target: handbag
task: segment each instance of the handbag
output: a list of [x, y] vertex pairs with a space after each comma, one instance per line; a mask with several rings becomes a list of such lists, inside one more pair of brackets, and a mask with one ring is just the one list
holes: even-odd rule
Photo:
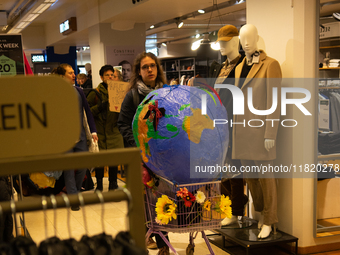
[[99, 152], [98, 142], [93, 140], [92, 136], [87, 120], [86, 114], [84, 110], [83, 111], [83, 125], [85, 130], [87, 141], [88, 148], [89, 152], [93, 152], [94, 153]]

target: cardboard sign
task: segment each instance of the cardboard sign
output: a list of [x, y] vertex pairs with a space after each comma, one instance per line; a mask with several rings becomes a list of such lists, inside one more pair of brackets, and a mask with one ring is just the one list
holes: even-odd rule
[[0, 77], [0, 145], [0, 158], [8, 158], [63, 153], [72, 148], [79, 139], [80, 135], [80, 121], [78, 97], [76, 89], [60, 77], [54, 76], [37, 77], [37, 76], [18, 76], [14, 77]]
[[110, 111], [115, 112], [120, 112], [121, 106], [121, 105], [130, 86], [128, 82], [114, 81], [109, 80], [108, 83], [108, 93], [109, 99]]

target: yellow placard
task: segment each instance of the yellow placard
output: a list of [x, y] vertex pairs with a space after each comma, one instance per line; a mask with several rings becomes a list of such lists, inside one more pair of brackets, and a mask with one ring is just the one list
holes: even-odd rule
[[6, 158], [41, 155], [54, 154], [66, 152], [73, 147], [80, 136], [80, 128], [78, 95], [76, 89], [62, 78], [55, 76], [16, 76], [14, 77], [0, 77], [0, 145], [0, 158]]
[[128, 82], [114, 81], [109, 80], [108, 83], [108, 93], [109, 99], [110, 111], [115, 112], [120, 112], [121, 106], [121, 105], [130, 86]]

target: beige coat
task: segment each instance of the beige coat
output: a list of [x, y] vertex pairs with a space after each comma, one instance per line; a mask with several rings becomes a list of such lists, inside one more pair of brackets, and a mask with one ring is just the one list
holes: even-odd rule
[[[281, 77], [282, 77], [280, 65], [275, 59], [268, 57], [264, 51], [260, 51], [260, 58], [259, 63], [253, 65], [241, 89], [244, 96], [244, 115], [234, 115], [233, 122], [237, 123], [245, 121], [245, 127], [241, 124], [233, 124], [233, 140], [232, 157], [233, 159], [256, 160], [274, 160], [276, 157], [276, 140], [279, 123], [279, 121], [269, 121], [269, 119], [274, 119], [279, 120], [280, 118]], [[251, 87], [253, 92], [253, 105], [256, 110], [266, 110], [271, 108], [272, 104], [272, 87], [278, 87], [278, 104], [275, 112], [266, 116], [256, 115], [250, 112], [247, 101], [248, 101], [248, 93], [247, 88]], [[264, 123], [262, 127], [249, 127], [248, 121], [253, 119], [261, 119]], [[264, 141], [266, 138], [275, 140], [275, 146], [268, 151], [264, 148]], [[243, 65], [245, 64], [246, 58], [244, 58], [242, 62], [236, 67], [235, 74], [235, 78], [240, 78]], [[261, 126], [261, 121], [251, 121], [249, 125], [256, 126]], [[236, 79], [235, 85], [238, 86], [239, 80]], [[260, 78], [277, 78], [275, 79], [258, 79]]]

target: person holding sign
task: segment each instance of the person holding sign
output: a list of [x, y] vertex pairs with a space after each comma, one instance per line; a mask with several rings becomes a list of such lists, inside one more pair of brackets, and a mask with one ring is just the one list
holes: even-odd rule
[[[98, 93], [96, 91], [92, 91], [88, 94], [87, 99], [92, 113], [94, 117], [97, 129], [99, 140], [98, 144], [100, 150], [112, 149], [117, 148], [124, 148], [123, 138], [118, 129], [117, 124], [119, 113], [117, 112], [112, 112], [109, 110], [108, 95], [108, 80], [120, 81], [122, 80], [122, 76], [118, 70], [114, 69], [112, 65], [105, 65], [100, 68], [99, 74], [102, 81], [96, 89]], [[117, 178], [118, 166], [109, 166], [109, 190], [112, 190], [118, 188], [117, 182]], [[95, 169], [97, 182], [97, 190], [103, 191], [104, 167], [99, 167]]]
[[[73, 171], [69, 170], [64, 172], [64, 178], [65, 182], [66, 190], [68, 194], [76, 194], [80, 191], [86, 172], [86, 168], [82, 169], [77, 169], [77, 171]], [[81, 88], [74, 86], [78, 93], [79, 109], [80, 119], [83, 120], [84, 109], [85, 111], [89, 127], [94, 141], [98, 141], [97, 132], [93, 117], [90, 110], [84, 93]], [[68, 64], [61, 64], [54, 71], [55, 74], [59, 75], [67, 81], [72, 85], [74, 84], [75, 80], [75, 76], [73, 68]], [[88, 151], [87, 140], [84, 126], [81, 120], [81, 132], [79, 140], [75, 145], [69, 152], [75, 152]], [[71, 206], [71, 210], [77, 211], [81, 208], [78, 206]]]

